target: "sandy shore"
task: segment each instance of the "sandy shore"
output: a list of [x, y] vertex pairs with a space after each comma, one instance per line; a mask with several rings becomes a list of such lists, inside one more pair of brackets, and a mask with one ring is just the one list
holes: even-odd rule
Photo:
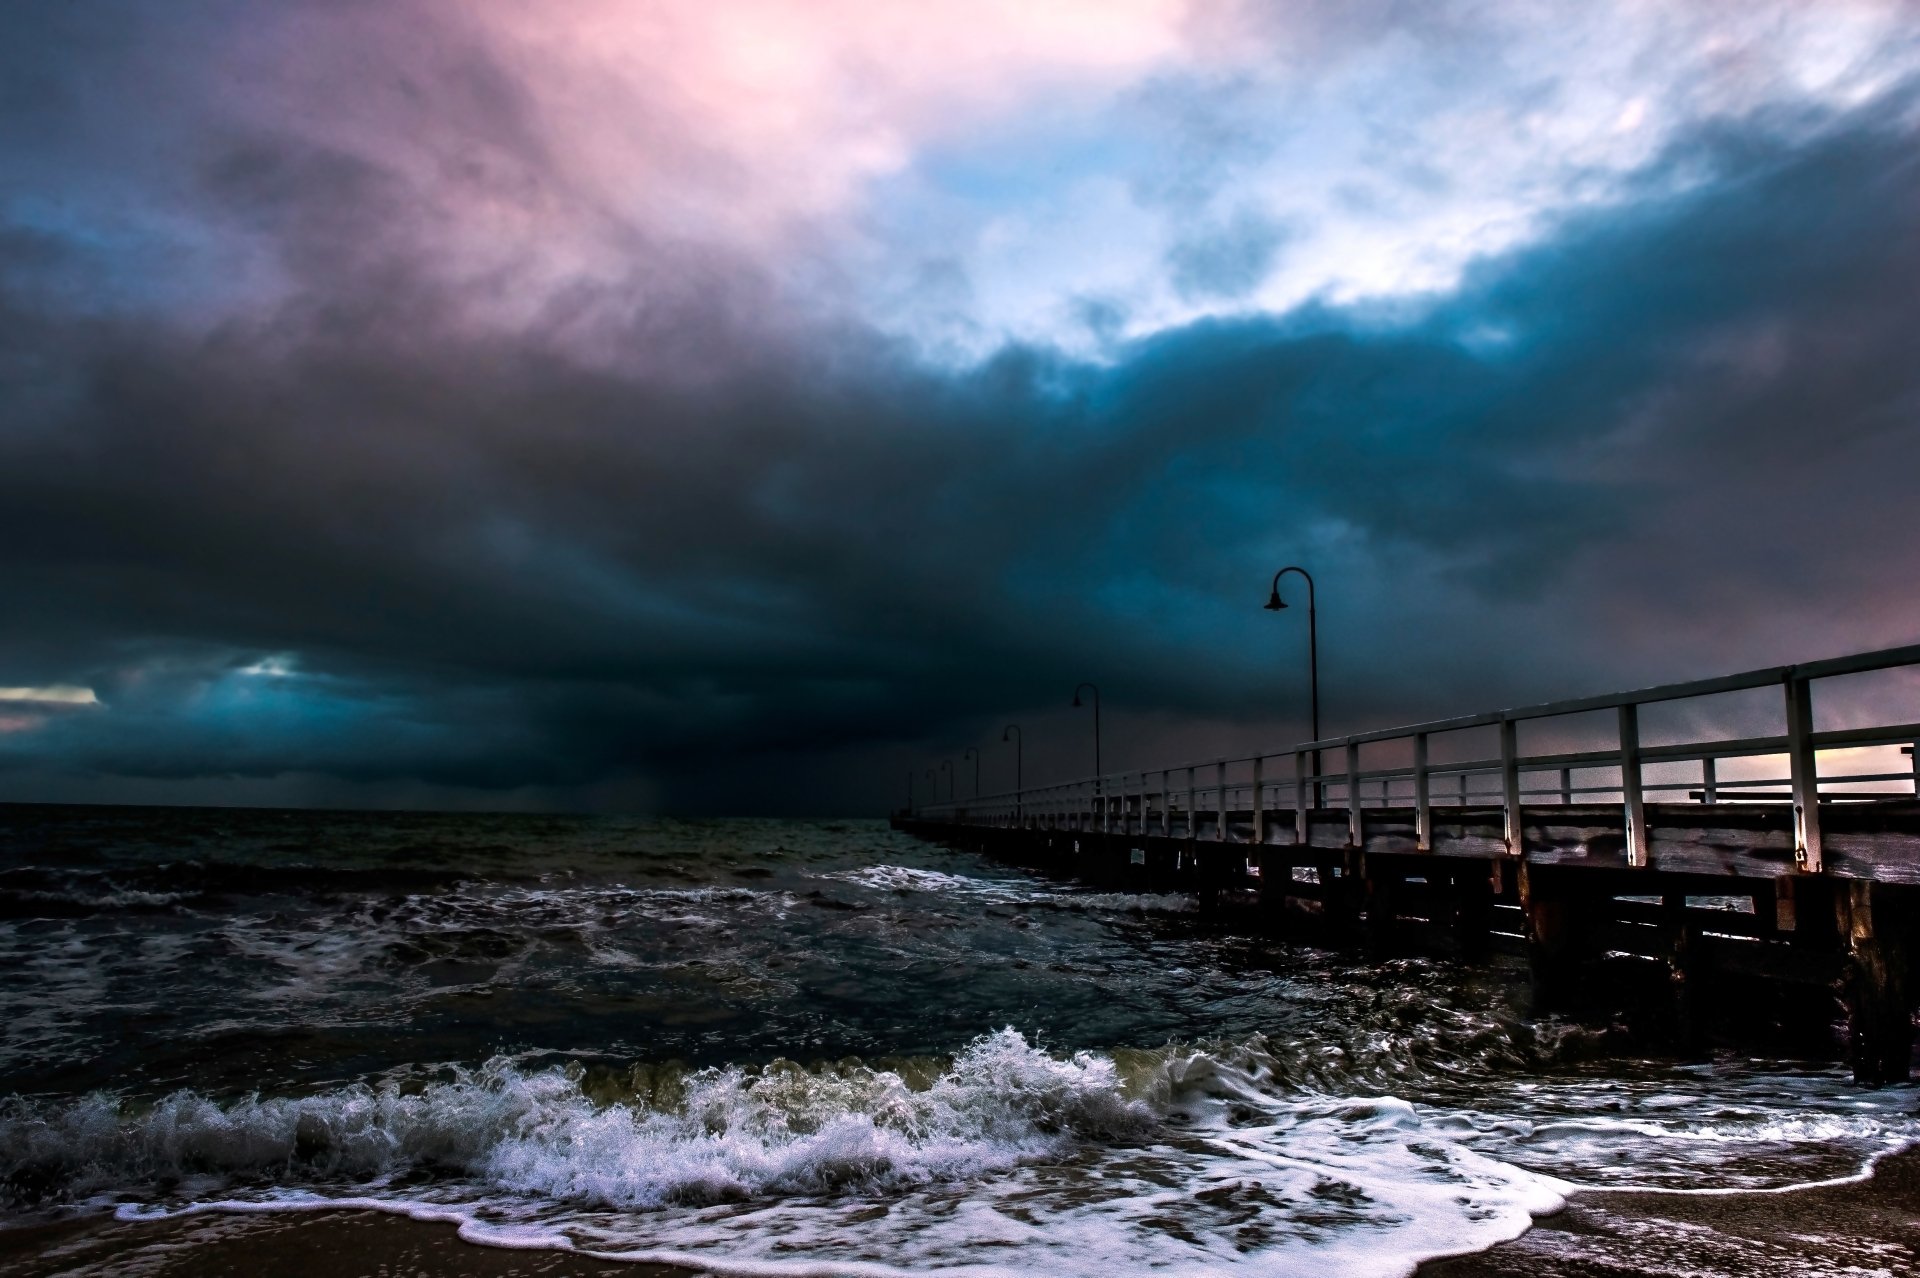
[[1564, 1211], [1540, 1220], [1523, 1237], [1480, 1254], [1422, 1265], [1417, 1278], [1707, 1278], [1811, 1278], [1830, 1275], [1858, 1278], [1920, 1274], [1920, 1147], [1880, 1160], [1871, 1179], [1857, 1183], [1779, 1193], [1716, 1195], [1617, 1193], [1576, 1195]]
[[[1868, 1182], [1775, 1194], [1684, 1196], [1639, 1193], [1582, 1195], [1519, 1239], [1484, 1253], [1428, 1263], [1417, 1278], [1816, 1278], [1870, 1278], [1920, 1274], [1920, 1149], [1884, 1159]], [[119, 1278], [256, 1278], [535, 1278], [684, 1278], [685, 1271], [592, 1261], [554, 1251], [514, 1251], [467, 1244], [452, 1227], [375, 1212], [342, 1211], [298, 1214], [206, 1215], [156, 1222], [79, 1221], [0, 1233], [0, 1271], [22, 1278], [86, 1275]]]

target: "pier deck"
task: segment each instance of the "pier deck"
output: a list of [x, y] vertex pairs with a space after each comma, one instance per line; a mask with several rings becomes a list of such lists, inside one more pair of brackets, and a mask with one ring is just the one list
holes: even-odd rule
[[[1849, 1058], [1862, 1083], [1910, 1077], [1916, 985], [1908, 971], [1920, 941], [1920, 723], [1872, 720], [1854, 698], [1844, 727], [1815, 730], [1815, 684], [1879, 672], [1920, 671], [1920, 645], [1805, 665], [1495, 712], [1307, 743], [1263, 754], [1119, 773], [901, 811], [899, 829], [1105, 884], [1251, 901], [1274, 932], [1381, 948], [1440, 946], [1468, 955], [1503, 947], [1527, 954], [1541, 1006], [1576, 1006], [1604, 966], [1633, 958], [1662, 968], [1676, 1037], [1691, 1042], [1727, 1006], [1758, 1008], [1790, 1036], [1812, 1041], [1843, 1017]], [[1784, 732], [1744, 738], [1641, 740], [1643, 707], [1776, 689]], [[1601, 748], [1521, 751], [1521, 728], [1541, 734], [1604, 715], [1613, 738]], [[1438, 761], [1436, 747], [1478, 734], [1498, 736], [1498, 755]], [[1649, 792], [1687, 801], [1649, 802]]]

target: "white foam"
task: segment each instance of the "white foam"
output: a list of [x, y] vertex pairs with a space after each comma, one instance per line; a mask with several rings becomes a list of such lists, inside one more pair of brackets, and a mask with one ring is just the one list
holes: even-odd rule
[[[1391, 1096], [1345, 1096], [1303, 1086], [1299, 1044], [1233, 1044], [1055, 1057], [1006, 1030], [979, 1039], [922, 1085], [869, 1066], [703, 1070], [648, 1092], [658, 1103], [590, 1101], [575, 1070], [523, 1068], [507, 1057], [422, 1087], [348, 1087], [310, 1097], [215, 1102], [184, 1092], [137, 1112], [101, 1095], [67, 1106], [0, 1105], [0, 1171], [62, 1169], [78, 1194], [113, 1187], [136, 1198], [122, 1213], [370, 1207], [459, 1224], [464, 1238], [493, 1245], [560, 1248], [611, 1259], [684, 1264], [726, 1274], [1058, 1274], [1070, 1278], [1155, 1274], [1335, 1272], [1369, 1278], [1408, 1273], [1422, 1258], [1480, 1249], [1524, 1231], [1533, 1215], [1556, 1208], [1585, 1161], [1640, 1157], [1661, 1145], [1734, 1149], [1853, 1143], [1883, 1150], [1913, 1126], [1896, 1097], [1848, 1102], [1813, 1079], [1795, 1099], [1799, 1117], [1646, 1087], [1636, 1100], [1611, 1084], [1528, 1084], [1525, 1113], [1565, 1112], [1542, 1122], [1419, 1105]], [[166, 1200], [159, 1184], [211, 1171], [229, 1181]], [[1647, 1113], [1580, 1114], [1583, 1104]]]
[[[687, 1077], [680, 1102], [664, 1108], [589, 1102], [573, 1074], [555, 1068], [526, 1073], [505, 1060], [413, 1092], [357, 1086], [306, 1098], [256, 1099], [223, 1105], [184, 1092], [136, 1114], [101, 1096], [57, 1109], [14, 1104], [0, 1116], [0, 1153], [8, 1168], [63, 1166], [80, 1190], [157, 1181], [204, 1169], [268, 1176], [282, 1184], [215, 1201], [254, 1210], [364, 1204], [458, 1220], [475, 1241], [576, 1248], [627, 1259], [671, 1260], [737, 1273], [964, 1271], [1105, 1275], [1142, 1269], [1176, 1273], [1228, 1266], [1277, 1274], [1311, 1259], [1356, 1274], [1400, 1273], [1423, 1255], [1481, 1246], [1524, 1229], [1529, 1213], [1557, 1202], [1553, 1183], [1428, 1133], [1413, 1106], [1389, 1098], [1288, 1100], [1276, 1094], [1272, 1060], [1253, 1048], [1226, 1055], [1194, 1050], [1054, 1058], [1009, 1029], [977, 1040], [927, 1087], [869, 1068], [705, 1070]], [[381, 1191], [395, 1174], [425, 1165], [459, 1173], [428, 1194]], [[310, 1180], [360, 1186], [337, 1197], [285, 1185], [301, 1169]]]
[[986, 879], [899, 865], [874, 865], [851, 870], [824, 873], [819, 877], [880, 891], [969, 897], [1007, 905], [1041, 905], [1094, 912], [1178, 912], [1194, 909], [1194, 898], [1185, 894], [1151, 894], [1051, 891], [1038, 889], [1031, 881]]
[[1067, 909], [1077, 909], [1095, 912], [1145, 913], [1177, 913], [1195, 910], [1195, 898], [1184, 894], [1072, 893], [1041, 894], [1037, 898]]
[[897, 865], [879, 864], [848, 870], [827, 872], [817, 876], [823, 879], [844, 882], [875, 890], [905, 893], [914, 892], [941, 895], [964, 895], [984, 897], [1010, 902], [1029, 899], [1033, 894], [1030, 884], [1015, 880], [990, 880], [939, 871]]

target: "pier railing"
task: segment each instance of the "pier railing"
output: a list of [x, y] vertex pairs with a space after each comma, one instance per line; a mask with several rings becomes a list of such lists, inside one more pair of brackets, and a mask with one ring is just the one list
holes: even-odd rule
[[[1623, 810], [1627, 864], [1649, 864], [1648, 796], [1669, 793], [1707, 803], [1753, 800], [1791, 803], [1796, 864], [1808, 872], [1822, 869], [1821, 803], [1897, 798], [1901, 794], [1843, 788], [1894, 784], [1920, 795], [1920, 722], [1889, 722], [1821, 731], [1813, 729], [1814, 684], [1822, 680], [1920, 665], [1920, 644], [1821, 661], [1470, 715], [1308, 742], [1282, 749], [1120, 772], [916, 807], [919, 818], [959, 824], [1035, 826], [1228, 840], [1231, 812], [1250, 808], [1252, 843], [1266, 843], [1269, 812], [1290, 808], [1298, 844], [1307, 844], [1311, 812], [1345, 809], [1349, 844], [1360, 845], [1368, 808], [1411, 807], [1417, 848], [1430, 849], [1436, 808], [1498, 807], [1508, 853], [1522, 853], [1522, 803], [1614, 802]], [[1786, 731], [1768, 736], [1643, 743], [1640, 711], [1648, 705], [1771, 687], [1779, 689]], [[1605, 749], [1528, 754], [1519, 751], [1520, 724], [1613, 711], [1616, 741]], [[1820, 753], [1900, 746], [1913, 758], [1903, 770], [1821, 773]], [[1439, 762], [1429, 760], [1435, 737], [1488, 726], [1499, 730], [1496, 756]], [[1785, 756], [1785, 776], [1721, 778], [1721, 761]], [[1393, 746], [1411, 763], [1362, 767], [1363, 748]], [[1650, 765], [1691, 765], [1698, 775], [1684, 780], [1648, 779]]]

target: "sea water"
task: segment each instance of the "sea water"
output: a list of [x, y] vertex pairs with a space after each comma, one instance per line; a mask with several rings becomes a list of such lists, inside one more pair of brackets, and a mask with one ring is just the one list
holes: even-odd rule
[[1423, 960], [1369, 962], [1233, 933], [1180, 897], [1090, 891], [898, 835], [877, 822], [678, 821], [556, 817], [5, 807], [0, 819], [0, 1226], [77, 1213], [290, 1212], [352, 1204], [457, 1223], [472, 1241], [686, 1263], [717, 1273], [1406, 1274], [1422, 1258], [1478, 1249], [1515, 1235], [1574, 1189], [1765, 1190], [1854, 1176], [1920, 1131], [1911, 1091], [1855, 1089], [1839, 1070], [1725, 1056], [1700, 1064], [1624, 1057], [1604, 1029], [1530, 1018], [1518, 967]]

